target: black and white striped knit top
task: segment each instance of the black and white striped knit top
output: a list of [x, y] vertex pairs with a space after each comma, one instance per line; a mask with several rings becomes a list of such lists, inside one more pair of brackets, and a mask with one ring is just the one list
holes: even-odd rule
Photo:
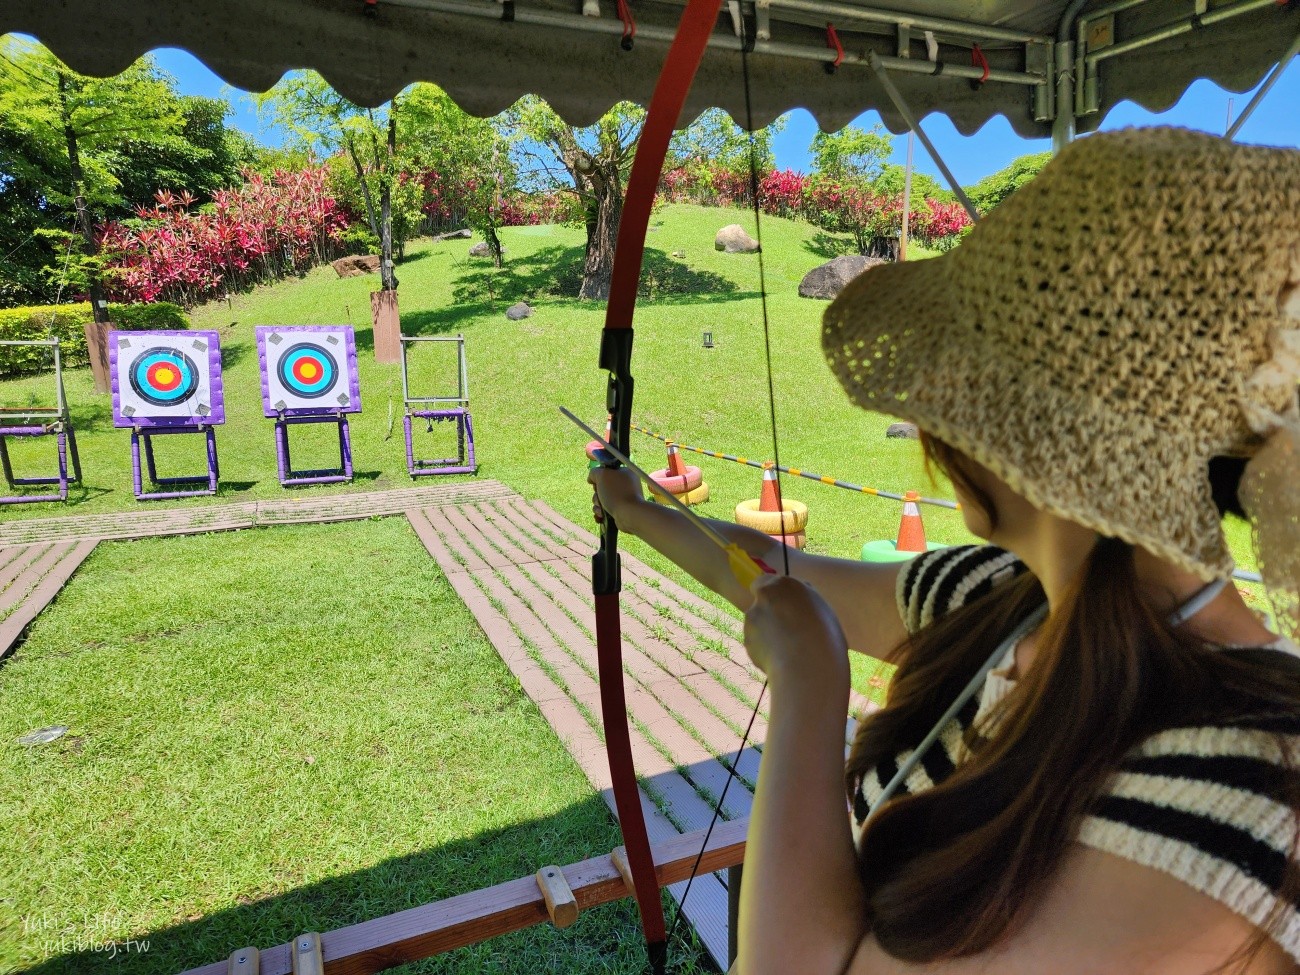
[[[1296, 836], [1297, 812], [1278, 800], [1285, 766], [1300, 766], [1300, 715], [1236, 721], [1215, 726], [1169, 728], [1150, 737], [1125, 758], [1075, 836], [1080, 843], [1168, 873], [1218, 901], [1257, 926], [1265, 926], [1281, 910], [1276, 937], [1283, 948], [1300, 963], [1300, 904], [1292, 900], [1279, 906], [1277, 895]], [[1027, 571], [1014, 555], [993, 546], [964, 546], [922, 554], [901, 570], [897, 590], [899, 609], [909, 632], [913, 633], [949, 611], [981, 597], [998, 584]], [[1015, 683], [994, 671], [981, 698], [973, 699], [962, 709], [904, 783], [898, 794], [916, 793], [946, 779], [964, 755], [963, 731], [982, 720]], [[911, 752], [905, 751], [865, 775], [853, 798], [854, 842], [860, 842], [867, 811]], [[1278, 640], [1267, 648], [1300, 657], [1300, 650], [1288, 640]], [[1293, 746], [1285, 756], [1276, 736], [1280, 731]]]

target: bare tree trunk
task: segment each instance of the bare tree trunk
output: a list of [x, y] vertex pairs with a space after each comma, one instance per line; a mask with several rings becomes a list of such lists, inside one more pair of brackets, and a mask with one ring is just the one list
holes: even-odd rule
[[[85, 324], [84, 329], [95, 392], [105, 394], [110, 392], [108, 352], [108, 331], [110, 326], [106, 297], [99, 275], [98, 267], [89, 267], [89, 293], [93, 319]], [[84, 176], [80, 163], [77, 139], [67, 98], [68, 78], [61, 70], [58, 75], [58, 85], [61, 115], [68, 152], [77, 225], [82, 235], [86, 252], [92, 258], [98, 256], [99, 250], [83, 188]]]
[[387, 155], [381, 192], [381, 289], [388, 291], [395, 290], [397, 286], [393, 261], [392, 220], [392, 195], [393, 163], [395, 155], [396, 121], [394, 110], [390, 108], [387, 137]]
[[484, 229], [485, 240], [488, 245], [493, 261], [495, 267], [500, 269], [503, 265], [502, 245], [496, 231], [495, 223], [488, 223]]
[[[68, 76], [61, 71], [57, 74], [61, 113], [69, 162], [77, 226], [82, 236], [87, 256], [96, 257], [100, 250], [94, 234], [93, 224], [84, 195], [83, 185], [84, 175], [80, 163], [77, 136], [72, 124], [71, 114], [67, 99]], [[92, 268], [90, 274], [89, 289], [94, 321], [102, 323], [108, 323], [105, 295], [97, 270]]]
[[597, 177], [591, 180], [594, 199], [593, 213], [588, 213], [588, 235], [582, 281], [579, 297], [586, 300], [607, 300], [609, 296], [613, 265], [623, 204], [623, 200], [615, 168], [613, 180]]
[[363, 199], [366, 207], [369, 227], [373, 235], [378, 238], [380, 233], [372, 198], [364, 170], [356, 150], [354, 141], [350, 137], [345, 140], [345, 146], [354, 166], [358, 178]]

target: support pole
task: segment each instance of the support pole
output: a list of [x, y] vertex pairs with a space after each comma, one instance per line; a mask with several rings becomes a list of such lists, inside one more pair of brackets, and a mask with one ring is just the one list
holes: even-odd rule
[[868, 63], [891, 101], [910, 129], [922, 143], [974, 223], [980, 220], [979, 213], [933, 144], [920, 126], [919, 121], [888, 74], [880, 57], [874, 51], [868, 53]]
[[[1233, 141], [1242, 127], [1279, 79], [1288, 65], [1300, 52], [1300, 34], [1297, 34], [1291, 45], [1261, 85], [1237, 118], [1230, 126], [1225, 134], [1227, 141]], [[1228, 106], [1231, 112], [1231, 99]]]

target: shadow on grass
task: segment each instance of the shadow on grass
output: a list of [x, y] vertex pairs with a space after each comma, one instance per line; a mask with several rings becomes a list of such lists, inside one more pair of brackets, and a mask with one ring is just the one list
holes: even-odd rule
[[[581, 245], [566, 247], [557, 245], [542, 248], [527, 256], [508, 259], [504, 267], [457, 265], [462, 274], [453, 283], [453, 299], [458, 306], [471, 303], [505, 303], [549, 297], [577, 299], [581, 286], [584, 249]], [[731, 301], [756, 297], [758, 292], [742, 292], [732, 280], [716, 273], [694, 269], [658, 249], [646, 248], [638, 293], [640, 297], [664, 303], [690, 303]]]
[[812, 238], [803, 242], [802, 246], [811, 253], [827, 260], [840, 256], [857, 253], [857, 250], [852, 241], [845, 238], [835, 236], [824, 231], [818, 231]]
[[[575, 843], [597, 841], [605, 829], [611, 849], [618, 837], [603, 801], [593, 796], [552, 815], [384, 861], [369, 867], [265, 896], [238, 894], [236, 905], [166, 927], [128, 934], [104, 929], [103, 918], [124, 922], [116, 912], [79, 919], [60, 918], [55, 904], [49, 912], [19, 919], [16, 932], [30, 948], [44, 946], [50, 957], [25, 971], [30, 975], [168, 975], [216, 962], [223, 968], [233, 950], [252, 945], [264, 951], [308, 931], [325, 932], [533, 874], [542, 864], [566, 864], [603, 853], [604, 849], [575, 849]], [[570, 967], [581, 972], [635, 970], [636, 956], [645, 951], [631, 900], [583, 912], [573, 926], [561, 931], [545, 923], [462, 952], [491, 952], [492, 970], [510, 973], [563, 969], [567, 958], [585, 962]], [[488, 958], [447, 955], [438, 970], [479, 971]], [[293, 884], [293, 851], [286, 851], [285, 864], [265, 880], [268, 887]], [[387, 968], [406, 960], [378, 949], [371, 955], [374, 968]], [[84, 920], [87, 930], [72, 932], [62, 926]], [[678, 959], [691, 952], [679, 944], [674, 947]]]

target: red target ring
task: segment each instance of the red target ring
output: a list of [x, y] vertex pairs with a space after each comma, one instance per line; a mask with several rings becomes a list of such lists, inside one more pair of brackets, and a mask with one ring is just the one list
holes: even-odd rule
[[148, 383], [153, 388], [162, 392], [170, 392], [178, 388], [183, 380], [182, 370], [175, 363], [164, 361], [158, 361], [149, 366], [146, 373]]
[[318, 384], [326, 371], [325, 365], [313, 356], [302, 356], [293, 363], [292, 370], [292, 375], [302, 384], [309, 387]]

